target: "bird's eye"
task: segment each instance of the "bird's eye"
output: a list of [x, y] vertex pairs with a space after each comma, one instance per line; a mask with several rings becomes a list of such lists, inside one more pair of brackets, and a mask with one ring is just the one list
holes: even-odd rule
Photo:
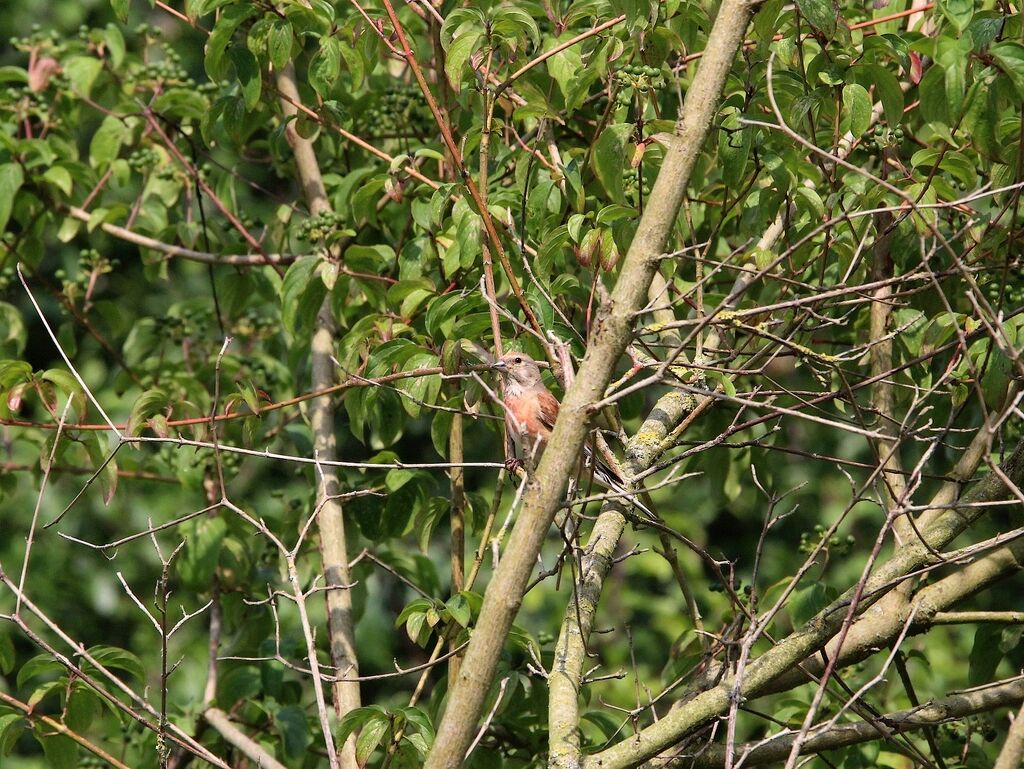
[[518, 364], [522, 363], [522, 358], [517, 356], [514, 360], [515, 363]]

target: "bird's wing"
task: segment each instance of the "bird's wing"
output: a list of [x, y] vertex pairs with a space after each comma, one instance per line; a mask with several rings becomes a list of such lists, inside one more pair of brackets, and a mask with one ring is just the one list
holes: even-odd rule
[[538, 391], [537, 404], [537, 417], [540, 423], [550, 432], [553, 428], [559, 412], [560, 404], [553, 394], [545, 388], [545, 389]]

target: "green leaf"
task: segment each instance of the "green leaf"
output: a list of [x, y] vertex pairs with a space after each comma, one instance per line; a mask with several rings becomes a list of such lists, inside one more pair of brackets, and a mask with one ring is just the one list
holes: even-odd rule
[[119, 154], [123, 145], [130, 137], [131, 131], [122, 119], [114, 115], [108, 115], [103, 120], [90, 142], [90, 164], [94, 168], [106, 169]]
[[[568, 103], [574, 83], [584, 69], [582, 57], [577, 47], [573, 46], [560, 51], [546, 60], [546, 64], [548, 71], [557, 83], [561, 93]], [[557, 42], [564, 42], [572, 37], [572, 33], [566, 31]]]
[[0, 715], [0, 756], [4, 756], [8, 755], [12, 752], [15, 745], [27, 727], [27, 722], [19, 713], [6, 713]]
[[219, 704], [226, 709], [230, 709], [241, 700], [254, 698], [261, 693], [261, 676], [259, 670], [253, 665], [239, 665], [241, 666], [228, 668], [224, 674], [218, 677], [216, 698]]
[[118, 478], [116, 458], [111, 455], [111, 450], [105, 445], [105, 441], [101, 441], [99, 435], [92, 433], [82, 439], [93, 467], [99, 470], [97, 481], [101, 488], [104, 504], [109, 504], [115, 493], [118, 485]]
[[350, 90], [355, 91], [362, 87], [365, 76], [365, 71], [366, 67], [363, 55], [359, 50], [342, 42], [339, 45], [339, 50], [351, 77], [349, 84]]
[[55, 660], [49, 654], [40, 654], [30, 659], [23, 665], [18, 670], [16, 681], [16, 686], [21, 689], [27, 682], [38, 676], [44, 675], [49, 677], [63, 672], [65, 669], [63, 665]]
[[208, 590], [210, 586], [217, 565], [227, 529], [227, 524], [220, 515], [213, 517], [204, 517], [187, 522], [183, 527], [186, 543], [177, 562], [177, 570], [186, 586], [195, 590]]
[[[223, 79], [227, 76], [227, 69], [225, 59], [226, 52], [237, 28], [251, 16], [258, 12], [256, 4], [240, 3], [226, 8], [221, 12], [213, 29], [207, 41], [204, 62], [204, 66], [210, 79], [216, 81]], [[204, 8], [200, 16], [213, 9]]]
[[[106, 26], [104, 33], [104, 40], [111, 63], [116, 68], [120, 68], [126, 53], [126, 46], [123, 35], [118, 27], [111, 23]], [[127, 7], [128, 0], [123, 0]]]
[[275, 715], [275, 728], [282, 739], [285, 756], [292, 759], [298, 759], [305, 755], [307, 750], [313, 739], [305, 711], [297, 705], [289, 705], [279, 709]]
[[610, 198], [617, 203], [625, 203], [623, 179], [622, 173], [626, 166], [626, 148], [627, 142], [633, 131], [633, 125], [629, 123], [619, 123], [607, 126], [594, 144], [592, 162], [595, 173]]
[[948, 114], [954, 122], [958, 122], [963, 110], [966, 87], [966, 62], [961, 59], [945, 67], [945, 92]]
[[449, 599], [446, 603], [449, 612], [454, 620], [463, 627], [468, 627], [472, 616], [470, 604], [465, 595], [460, 592]]
[[938, 6], [943, 15], [952, 22], [958, 32], [963, 32], [969, 25], [973, 17], [975, 5], [974, 0], [939, 0]]
[[24, 182], [22, 167], [16, 163], [8, 163], [0, 166], [0, 233], [4, 232], [11, 213], [15, 195]]
[[86, 408], [86, 403], [84, 391], [76, 378], [69, 372], [62, 369], [49, 369], [38, 375], [41, 380], [50, 382], [58, 388], [62, 393], [71, 398], [72, 404], [72, 412], [80, 419], [85, 418]]
[[476, 48], [483, 35], [477, 31], [471, 31], [454, 39], [447, 49], [445, 57], [445, 72], [451, 86], [456, 93], [460, 93], [464, 66]]
[[16, 659], [15, 651], [11, 637], [9, 632], [4, 631], [0, 631], [0, 674], [7, 675], [13, 670]]
[[126, 429], [126, 435], [131, 436], [140, 435], [146, 421], [151, 417], [165, 410], [169, 404], [169, 398], [166, 392], [158, 388], [154, 388], [146, 391], [137, 397], [132, 407]]
[[326, 288], [315, 272], [319, 260], [313, 257], [303, 257], [292, 264], [285, 275], [281, 288], [282, 316], [282, 325], [288, 333], [293, 335], [311, 323], [319, 306], [319, 301], [326, 292]]
[[107, 668], [123, 671], [141, 682], [146, 678], [142, 662], [136, 655], [126, 649], [105, 645], [97, 645], [88, 649], [89, 655], [98, 663]]
[[723, 119], [718, 144], [719, 160], [722, 167], [722, 177], [725, 184], [733, 188], [740, 184], [747, 172], [746, 166], [752, 144], [752, 129], [741, 127], [739, 120], [739, 113], [733, 109]]
[[512, 5], [497, 6], [494, 11], [491, 26], [492, 33], [497, 35], [508, 36], [520, 41], [527, 37], [534, 47], [540, 46], [540, 31], [534, 19], [523, 8]]
[[949, 118], [948, 105], [945, 92], [945, 73], [941, 66], [933, 65], [924, 76], [918, 88], [919, 94], [921, 115], [926, 122], [949, 127]]
[[835, 589], [828, 586], [824, 582], [816, 581], [808, 585], [799, 587], [790, 600], [789, 609], [794, 626], [801, 626], [814, 617], [819, 611], [827, 606], [837, 595]]
[[995, 623], [982, 623], [976, 629], [969, 657], [968, 681], [970, 686], [979, 686], [991, 681], [999, 664], [1004, 656], [999, 647], [1002, 636], [1003, 625]]
[[856, 137], [860, 136], [870, 127], [872, 109], [871, 100], [865, 88], [858, 84], [854, 83], [846, 85], [843, 89], [842, 94], [845, 116], [849, 122], [849, 131]]
[[285, 67], [290, 60], [293, 43], [293, 33], [292, 26], [286, 18], [276, 17], [272, 20], [268, 35], [267, 43], [270, 60], [275, 70], [279, 71]]
[[122, 353], [125, 359], [125, 363], [130, 367], [136, 367], [144, 363], [156, 350], [163, 340], [157, 328], [155, 318], [143, 318], [134, 324], [122, 347]]
[[377, 715], [363, 725], [356, 742], [356, 758], [359, 765], [363, 765], [380, 743], [391, 724], [391, 719], [385, 715]]
[[338, 727], [336, 738], [339, 745], [344, 743], [350, 735], [363, 728], [367, 724], [382, 717], [388, 720], [388, 711], [378, 705], [362, 707], [349, 711], [342, 719]]
[[485, 26], [487, 22], [483, 12], [479, 8], [469, 7], [454, 9], [447, 14], [440, 30], [440, 42], [446, 51], [450, 45], [453, 39], [473, 28], [480, 32]]
[[1024, 46], [1016, 42], [1002, 42], [991, 47], [990, 54], [1010, 79], [1020, 96], [1024, 99]]
[[95, 81], [102, 69], [102, 60], [89, 56], [75, 56], [66, 61], [63, 66], [64, 73], [68, 80], [73, 91], [80, 96], [88, 97]]
[[623, 219], [635, 219], [638, 215], [636, 207], [617, 204], [613, 204], [604, 207], [598, 212], [595, 220], [598, 225], [607, 225]]
[[802, 15], [814, 28], [829, 38], [833, 37], [836, 33], [839, 15], [839, 10], [832, 0], [798, 0], [797, 4]]
[[74, 685], [70, 692], [65, 704], [65, 715], [64, 720], [68, 727], [77, 732], [84, 732], [101, 712], [103, 705], [98, 695], [85, 685], [79, 682]]
[[161, 113], [170, 117], [200, 119], [209, 111], [209, 103], [206, 97], [192, 89], [180, 88], [170, 88], [158, 96], [154, 103], [154, 111]]
[[309, 64], [309, 79], [312, 86], [322, 97], [326, 96], [337, 79], [340, 73], [341, 61], [340, 43], [335, 37], [325, 36], [320, 38], [320, 45]]
[[70, 172], [65, 168], [61, 166], [54, 166], [46, 170], [42, 176], [42, 180], [57, 187], [65, 196], [69, 196], [72, 192], [73, 182]]
[[294, 30], [295, 35], [301, 40], [303, 35], [311, 35], [317, 37], [328, 34], [331, 29], [331, 21], [322, 14], [299, 3], [290, 3], [284, 9], [285, 15]]
[[262, 74], [256, 57], [247, 47], [233, 46], [228, 50], [229, 56], [235, 67], [236, 75], [241, 86], [241, 90], [247, 111], [252, 111], [258, 105], [262, 86]]
[[46, 766], [50, 769], [76, 769], [78, 763], [79, 745], [69, 737], [59, 734], [49, 734], [50, 727], [40, 723], [35, 733], [36, 738], [42, 746], [46, 759]]
[[886, 121], [892, 126], [899, 125], [902, 121], [905, 102], [904, 94], [895, 75], [883, 66], [876, 64], [866, 64], [854, 68], [855, 77], [863, 72], [864, 80], [861, 85], [874, 85], [876, 98], [881, 102]]
[[28, 74], [26, 70], [20, 67], [10, 65], [6, 66], [0, 66], [0, 83], [15, 83], [19, 85], [27, 85], [28, 81]]

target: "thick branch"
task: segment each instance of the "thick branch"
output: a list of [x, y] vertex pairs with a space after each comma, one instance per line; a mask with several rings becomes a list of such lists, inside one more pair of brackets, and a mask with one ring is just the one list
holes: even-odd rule
[[[935, 552], [943, 548], [982, 515], [987, 510], [972, 503], [995, 501], [1006, 496], [1008, 490], [996, 473], [991, 473], [978, 482], [963, 498], [960, 504], [948, 509], [929, 526], [921, 531], [924, 542], [914, 541], [901, 548], [866, 580], [862, 592], [862, 603], [866, 606], [890, 590], [905, 577], [923, 566], [936, 563]], [[639, 764], [674, 744], [708, 721], [726, 712], [736, 682], [727, 679], [716, 687], [700, 694], [680, 708], [628, 739], [585, 760], [583, 766], [587, 769], [618, 769]], [[856, 585], [803, 626], [749, 665], [739, 688], [743, 698], [751, 698], [766, 692], [777, 678], [821, 648], [838, 632], [845, 619], [849, 603], [858, 590]], [[1024, 482], [1024, 441], [1002, 468], [1007, 476], [1016, 486]]]
[[[987, 555], [921, 590], [908, 602], [902, 602], [896, 610], [889, 610], [886, 600], [880, 601], [859, 617], [850, 630], [842, 647], [838, 652], [837, 668], [845, 667], [859, 662], [888, 647], [901, 633], [912, 612], [916, 611], [910, 633], [923, 632], [936, 624], [946, 624], [945, 611], [996, 582], [1018, 573], [1024, 568], [1024, 540], [1017, 540], [992, 551]], [[804, 663], [799, 669], [794, 668], [774, 681], [760, 694], [765, 695], [788, 690], [807, 682], [810, 675], [818, 675], [824, 664], [816, 658]], [[964, 616], [973, 613], [961, 612], [956, 615], [963, 621], [984, 621], [979, 617]], [[837, 653], [832, 643], [826, 646], [826, 654], [831, 657]]]
[[[812, 733], [801, 745], [801, 754], [817, 753], [879, 739], [880, 729], [891, 735], [920, 729], [1018, 703], [1024, 700], [1024, 680], [1018, 678], [998, 685], [947, 697], [909, 709], [888, 714], [874, 720], [836, 726]], [[786, 732], [769, 740], [736, 746], [735, 752], [745, 766], [761, 765], [786, 759], [796, 735], [792, 732]], [[683, 766], [698, 769], [715, 769], [724, 766], [725, 746], [713, 746], [695, 757], [685, 758], [681, 757], [668, 763], [658, 762], [659, 769], [668, 766]], [[1006, 764], [1016, 767], [1018, 763]]]
[[217, 731], [227, 742], [235, 747], [258, 766], [268, 769], [287, 769], [279, 762], [258, 743], [243, 732], [232, 722], [224, 711], [217, 708], [209, 708], [204, 712], [203, 717], [209, 725]]
[[630, 338], [635, 315], [643, 308], [659, 255], [666, 247], [692, 172], [716, 109], [721, 92], [754, 6], [749, 0], [724, 0], [710, 35], [702, 63], [686, 96], [683, 115], [654, 186], [649, 205], [641, 219], [612, 294], [597, 323], [595, 334], [575, 381], [566, 394], [554, 432], [535, 476], [531, 479], [506, 551], [489, 587], [456, 685], [453, 689], [425, 769], [453, 769], [460, 766], [482, 710], [507, 633], [518, 610], [540, 547], [556, 510], [563, 502], [566, 485], [588, 432], [591, 405], [604, 396], [604, 390]]
[[[587, 654], [587, 642], [592, 629], [605, 578], [613, 565], [614, 554], [624, 529], [625, 521], [617, 502], [603, 509], [594, 526], [580, 566], [580, 574], [575, 594], [568, 603], [555, 650], [554, 662], [549, 677], [549, 767], [566, 769], [578, 765], [580, 760], [579, 695]], [[661, 442], [690, 410], [693, 401], [674, 389], [660, 399], [651, 414], [634, 436], [627, 448], [625, 470], [630, 477], [649, 467], [661, 454]]]
[[993, 769], [1015, 769], [1021, 766], [1024, 755], [1024, 707], [1016, 715], [1012, 723], [995, 765]]
[[[336, 467], [318, 465], [319, 482], [316, 499], [322, 563], [327, 588], [326, 595], [332, 664], [340, 674], [333, 686], [335, 712], [339, 718], [361, 705], [352, 607], [345, 527], [339, 496], [340, 486]], [[335, 328], [328, 295], [324, 299], [317, 316], [311, 348], [312, 387], [314, 391], [327, 389], [335, 383], [335, 367], [333, 361]], [[331, 210], [312, 143], [298, 135], [290, 123], [285, 134], [295, 155], [296, 165], [308, 205], [314, 215]], [[309, 409], [315, 455], [319, 462], [336, 461], [335, 409], [330, 395], [312, 400]], [[277, 86], [282, 95], [281, 108], [287, 118], [295, 114], [298, 95], [290, 67], [277, 75]], [[340, 754], [342, 766], [352, 769], [357, 767], [354, 736], [350, 736]]]

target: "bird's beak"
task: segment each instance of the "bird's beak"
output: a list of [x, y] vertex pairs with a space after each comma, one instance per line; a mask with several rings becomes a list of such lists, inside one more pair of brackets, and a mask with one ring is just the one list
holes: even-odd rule
[[491, 364], [491, 368], [499, 371], [503, 371], [507, 370], [508, 366], [506, 361], [500, 359]]

